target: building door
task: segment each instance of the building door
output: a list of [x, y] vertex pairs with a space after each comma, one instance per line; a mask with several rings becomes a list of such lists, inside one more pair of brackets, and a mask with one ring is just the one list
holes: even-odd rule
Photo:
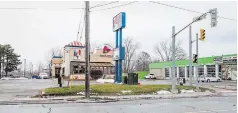
[[60, 77], [60, 72], [61, 68], [55, 68], [55, 76], [56, 78]]

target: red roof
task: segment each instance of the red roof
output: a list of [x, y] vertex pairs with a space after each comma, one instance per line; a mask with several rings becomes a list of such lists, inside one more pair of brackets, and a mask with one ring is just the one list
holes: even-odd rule
[[65, 46], [85, 46], [83, 44], [77, 41], [74, 41], [70, 43]]

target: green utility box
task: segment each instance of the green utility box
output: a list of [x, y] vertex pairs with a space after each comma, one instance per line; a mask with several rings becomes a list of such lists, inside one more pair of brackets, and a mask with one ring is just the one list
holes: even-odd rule
[[137, 85], [138, 83], [138, 74], [136, 73], [128, 73], [127, 82], [128, 85]]

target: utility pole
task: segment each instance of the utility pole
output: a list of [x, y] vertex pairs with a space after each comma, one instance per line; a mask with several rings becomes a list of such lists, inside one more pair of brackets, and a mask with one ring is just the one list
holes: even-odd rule
[[172, 29], [172, 62], [173, 60], [172, 65], [172, 91], [174, 91], [176, 87], [175, 71], [175, 26], [173, 26]]
[[33, 74], [33, 65], [31, 61], [31, 77]]
[[[197, 91], [199, 91], [199, 82], [200, 82], [198, 78], [199, 78], [198, 73], [198, 64], [199, 60], [197, 59], [196, 72], [196, 84], [197, 82], [196, 87]], [[196, 33], [196, 53], [199, 59], [198, 50], [198, 33]]]
[[86, 64], [85, 79], [85, 97], [88, 98], [90, 97], [90, 90], [89, 92], [90, 86], [89, 80], [90, 72], [90, 67], [89, 63], [90, 65], [89, 59], [90, 55], [89, 50], [90, 46], [89, 48], [90, 42], [89, 43], [90, 34], [89, 36], [90, 24], [89, 9], [89, 1], [85, 1], [85, 43], [86, 49], [85, 60]]
[[26, 59], [24, 59], [24, 77], [26, 77]]
[[192, 86], [192, 28], [193, 27], [189, 26], [189, 77], [190, 81], [189, 82], [190, 86]]

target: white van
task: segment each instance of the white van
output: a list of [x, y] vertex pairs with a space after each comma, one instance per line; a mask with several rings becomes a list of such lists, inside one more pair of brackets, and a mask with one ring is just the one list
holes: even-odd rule
[[201, 77], [199, 78], [201, 82], [220, 82], [221, 80], [221, 78], [210, 75], [201, 75], [203, 76], [199, 76]]
[[155, 75], [154, 74], [150, 74], [148, 75], [147, 75], [143, 78], [148, 79], [156, 79]]
[[49, 75], [46, 73], [40, 73], [39, 75], [41, 79], [49, 79]]

